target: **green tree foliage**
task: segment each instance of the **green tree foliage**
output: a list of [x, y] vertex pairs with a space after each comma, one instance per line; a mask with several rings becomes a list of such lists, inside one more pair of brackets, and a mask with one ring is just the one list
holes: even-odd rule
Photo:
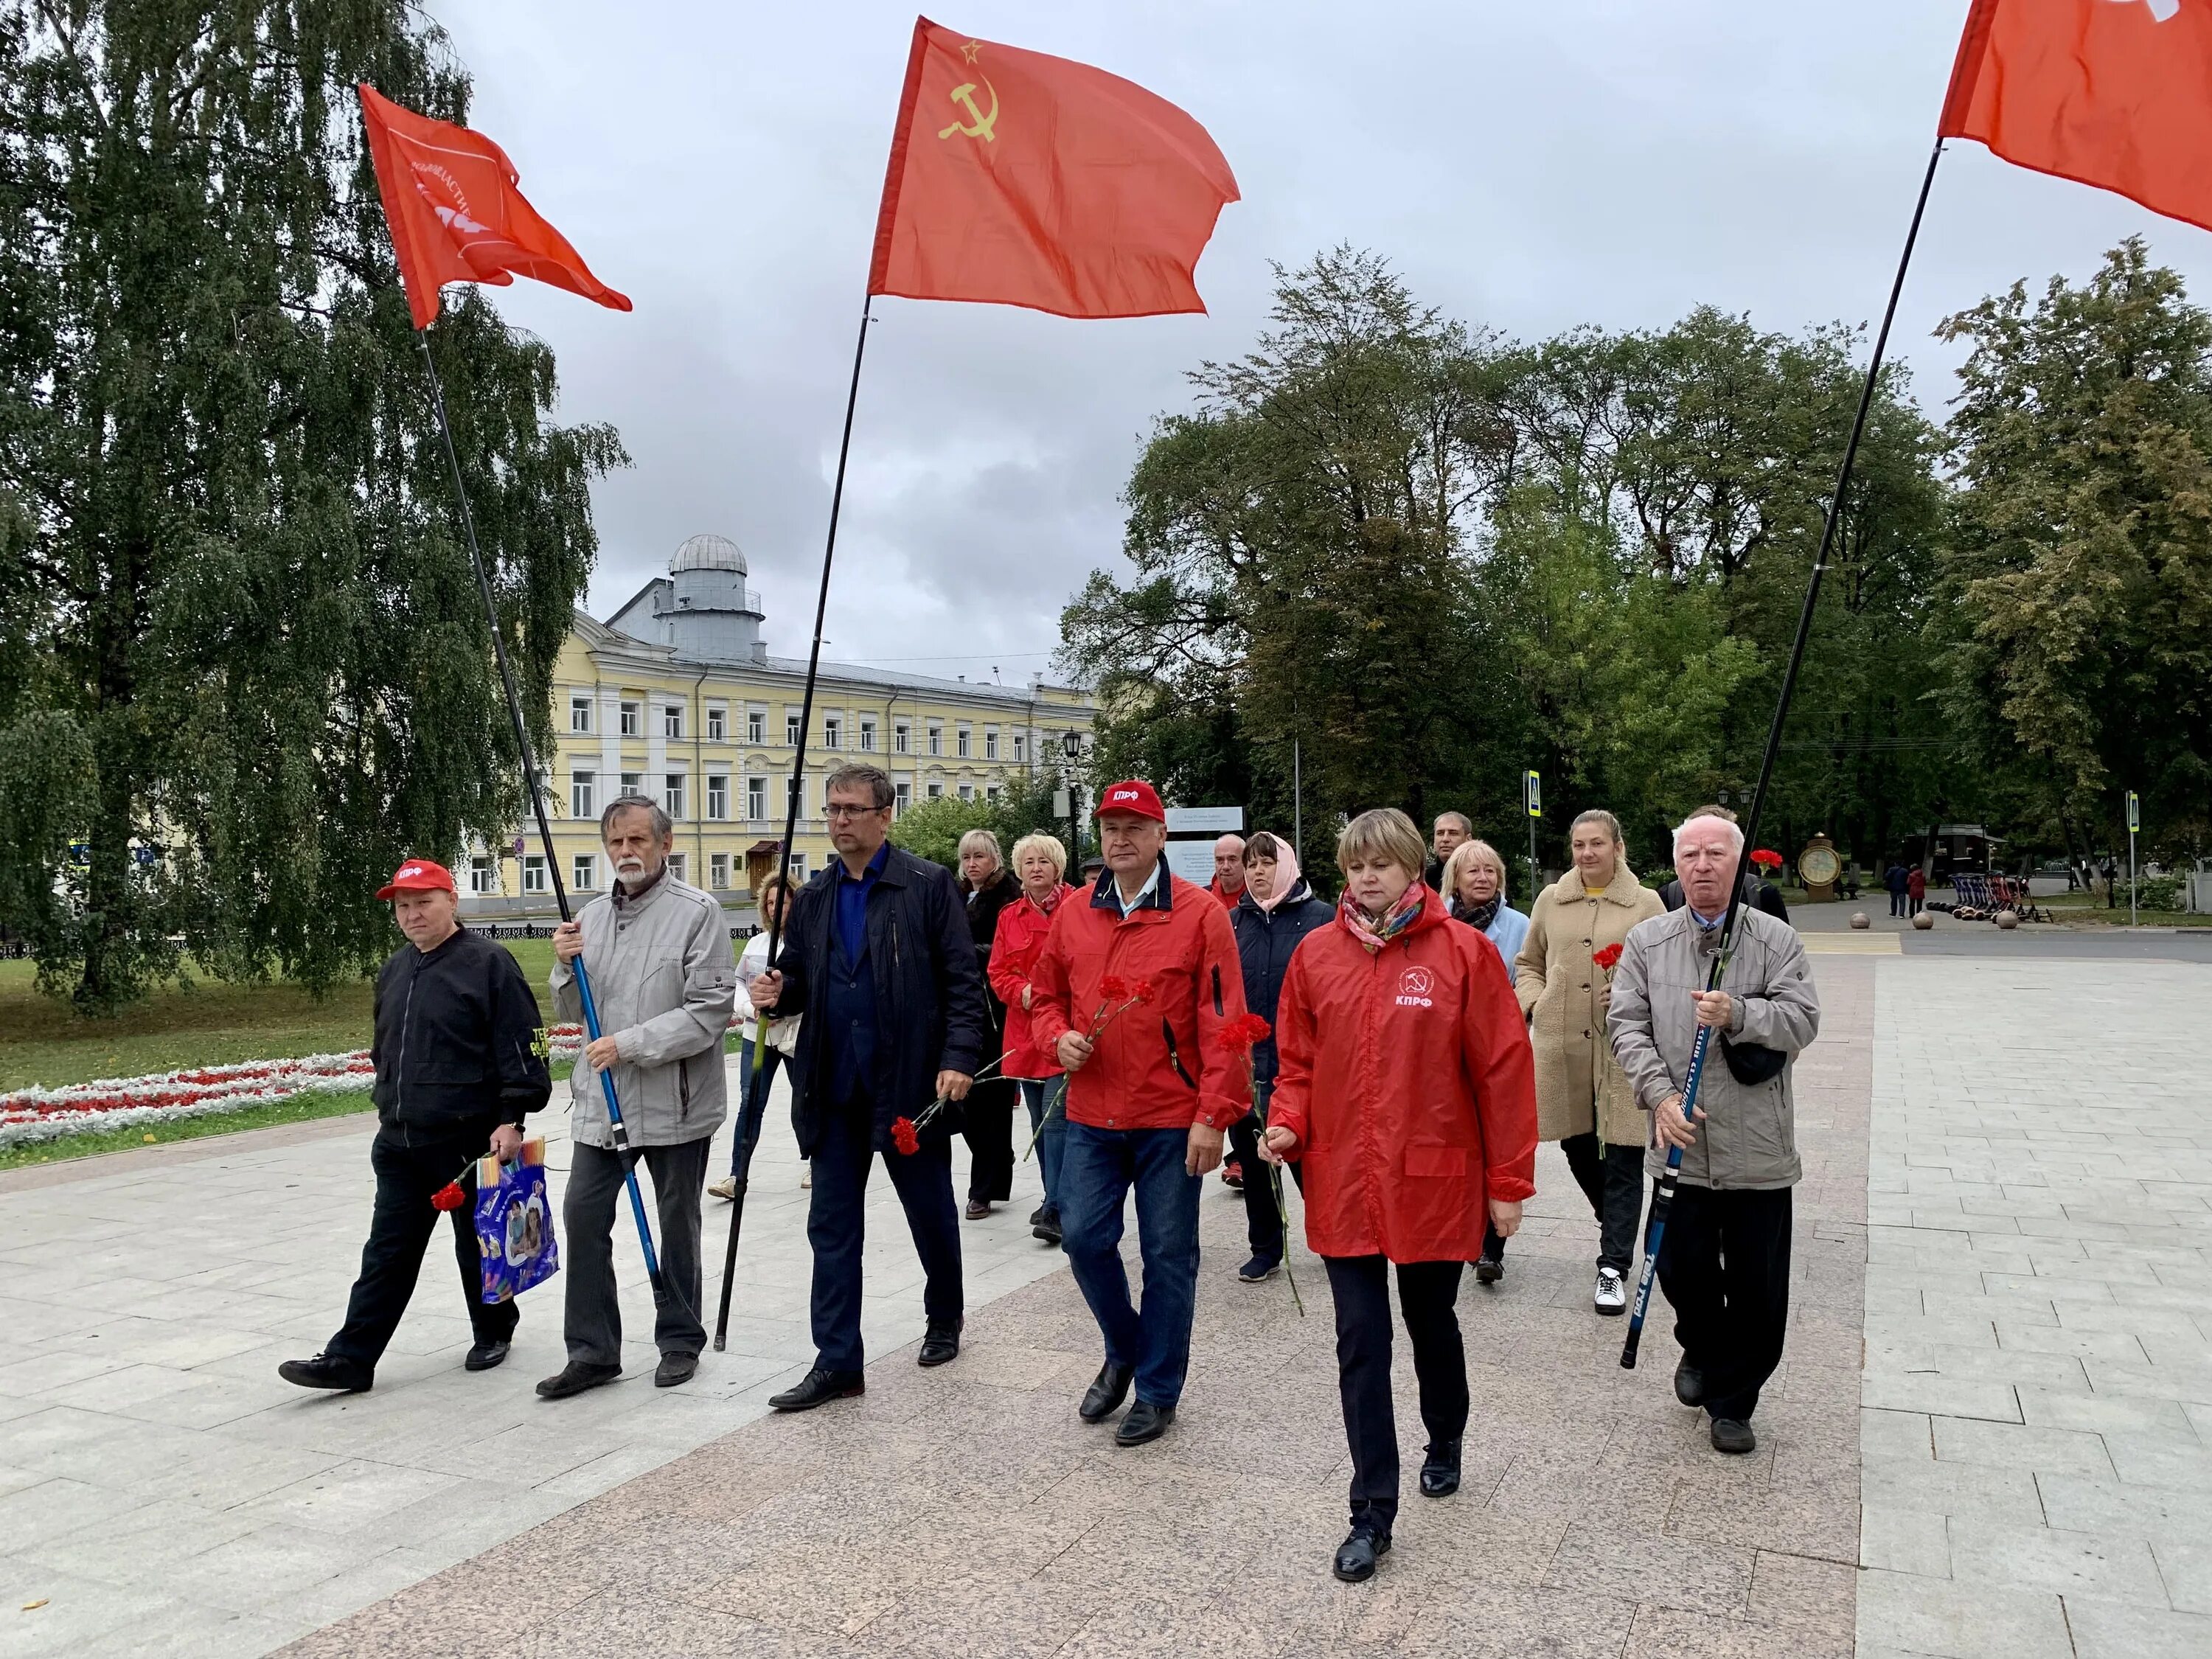
[[2124, 791], [2139, 790], [2154, 848], [2195, 850], [2212, 827], [2212, 316], [2186, 301], [2179, 276], [2151, 264], [2142, 240], [2130, 238], [2081, 287], [2054, 276], [2033, 305], [2021, 283], [1945, 322], [1944, 337], [1972, 342], [1951, 433], [1960, 481], [1941, 591], [1953, 611], [1949, 706], [1989, 766], [2016, 786], [2024, 811], [2060, 820], [2081, 852], [2123, 843]]
[[[204, 0], [177, 5], [0, 0], [0, 535], [9, 538], [0, 612], [0, 922], [32, 939], [46, 982], [89, 1011], [111, 1011], [191, 957], [236, 976], [280, 969], [319, 985], [375, 957], [389, 939], [372, 890], [406, 852], [453, 856], [467, 834], [509, 822], [522, 791], [426, 386], [358, 125], [352, 83], [366, 79], [408, 106], [463, 121], [469, 85], [440, 34], [399, 0]], [[595, 552], [587, 491], [592, 477], [625, 459], [611, 429], [552, 425], [554, 359], [468, 289], [431, 331], [511, 651], [542, 728], [551, 666]]]
[[1010, 860], [1014, 843], [1025, 835], [1040, 830], [1054, 836], [1070, 854], [1072, 864], [1080, 863], [1081, 850], [1069, 846], [1070, 830], [1064, 817], [1055, 817], [1053, 809], [1054, 792], [1060, 787], [1059, 777], [1050, 773], [1031, 778], [1018, 776], [1010, 780], [995, 801], [983, 799], [964, 801], [949, 795], [918, 803], [898, 817], [890, 839], [902, 849], [958, 872], [958, 843], [964, 834], [981, 828], [997, 836], [1002, 856]]
[[[1198, 409], [1164, 419], [1127, 487], [1129, 581], [1096, 573], [1062, 619], [1067, 665], [1097, 678], [1104, 714], [1100, 755], [1112, 769], [1144, 772], [1183, 799], [1249, 802], [1260, 823], [1289, 823], [1292, 739], [1303, 765], [1309, 859], [1327, 857], [1333, 817], [1388, 801], [1424, 816], [1457, 806], [1510, 854], [1526, 842], [1517, 781], [1525, 767], [1544, 772], [1553, 828], [1587, 805], [1620, 813], [1643, 863], [1663, 862], [1662, 830], [1691, 805], [1752, 783], [1859, 382], [1853, 332], [1835, 327], [1785, 338], [1708, 308], [1662, 332], [1574, 331], [1534, 346], [1515, 345], [1425, 308], [1374, 255], [1338, 248], [1279, 279], [1272, 325], [1247, 359], [1197, 370]], [[1932, 470], [1937, 441], [1895, 371], [1886, 374], [1844, 520], [1770, 823], [1783, 840], [1834, 830], [1871, 858], [1925, 815], [1942, 737], [1919, 636], [1942, 499]]]

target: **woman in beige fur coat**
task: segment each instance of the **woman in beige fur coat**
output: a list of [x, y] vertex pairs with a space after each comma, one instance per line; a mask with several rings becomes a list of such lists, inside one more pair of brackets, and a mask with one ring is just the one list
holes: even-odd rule
[[[1559, 1142], [1601, 1227], [1593, 1306], [1601, 1316], [1623, 1313], [1642, 1204], [1642, 1158], [1650, 1125], [1611, 1052], [1605, 1033], [1612, 969], [1631, 927], [1664, 911], [1658, 896], [1642, 885], [1626, 861], [1618, 820], [1608, 811], [1591, 810], [1574, 819], [1569, 840], [1575, 866], [1538, 896], [1516, 966], [1515, 988], [1521, 1008], [1530, 1018], [1536, 1071], [1540, 1139]], [[1478, 1282], [1492, 1284], [1503, 1276], [1503, 1240], [1491, 1237], [1476, 1267]]]

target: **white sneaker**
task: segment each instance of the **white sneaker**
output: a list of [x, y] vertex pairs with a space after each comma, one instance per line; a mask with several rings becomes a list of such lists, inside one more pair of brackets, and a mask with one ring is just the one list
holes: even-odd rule
[[1602, 1267], [1598, 1270], [1594, 1292], [1594, 1305], [1596, 1312], [1602, 1316], [1618, 1316], [1626, 1312], [1627, 1296], [1622, 1275], [1613, 1269]]

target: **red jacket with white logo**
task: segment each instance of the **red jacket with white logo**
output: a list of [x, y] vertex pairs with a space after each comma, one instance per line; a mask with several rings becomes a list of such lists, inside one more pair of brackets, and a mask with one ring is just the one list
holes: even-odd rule
[[1297, 1136], [1309, 1245], [1324, 1257], [1381, 1254], [1395, 1262], [1474, 1260], [1482, 1252], [1488, 1199], [1518, 1201], [1533, 1195], [1536, 1125], [1533, 1059], [1524, 1023], [1498, 951], [1474, 930], [1451, 924], [1443, 902], [1431, 891], [1415, 921], [1373, 955], [1339, 920], [1306, 937], [1292, 956], [1277, 1012], [1278, 1074], [1267, 1121]]
[[[1008, 904], [999, 915], [988, 974], [991, 987], [1006, 1006], [1002, 1075], [1007, 1079], [1042, 1080], [1060, 1076], [1063, 1070], [1050, 1046], [1035, 1041], [1032, 1014], [1023, 1007], [1024, 993], [1030, 990], [1035, 965], [1050, 927], [1051, 915], [1024, 893]], [[1086, 896], [1084, 890], [1063, 883], [1054, 902], [1054, 914], [1073, 897]]]
[[1105, 1129], [1187, 1128], [1194, 1120], [1224, 1130], [1250, 1109], [1250, 1079], [1245, 1058], [1223, 1050], [1216, 1040], [1221, 1027], [1246, 1012], [1238, 952], [1227, 913], [1206, 890], [1171, 875], [1162, 860], [1158, 887], [1124, 918], [1110, 868], [1087, 895], [1079, 890], [1059, 903], [1033, 971], [1030, 1042], [1049, 1048], [1070, 1029], [1088, 1035], [1109, 1002], [1102, 987], [1106, 978], [1151, 982], [1152, 1000], [1126, 1008], [1106, 1024], [1087, 1063], [1070, 1076], [1066, 1109], [1069, 1121]]

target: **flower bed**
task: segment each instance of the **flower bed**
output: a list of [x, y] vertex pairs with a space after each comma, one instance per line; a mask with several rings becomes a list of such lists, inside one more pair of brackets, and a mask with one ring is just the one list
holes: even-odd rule
[[[276, 1103], [308, 1092], [366, 1091], [374, 1080], [367, 1049], [190, 1069], [132, 1078], [102, 1079], [53, 1089], [30, 1088], [0, 1095], [0, 1147], [96, 1130], [107, 1130], [195, 1117]], [[548, 1030], [550, 1054], [553, 1059], [572, 1058], [581, 1044], [581, 1027], [562, 1024]]]

